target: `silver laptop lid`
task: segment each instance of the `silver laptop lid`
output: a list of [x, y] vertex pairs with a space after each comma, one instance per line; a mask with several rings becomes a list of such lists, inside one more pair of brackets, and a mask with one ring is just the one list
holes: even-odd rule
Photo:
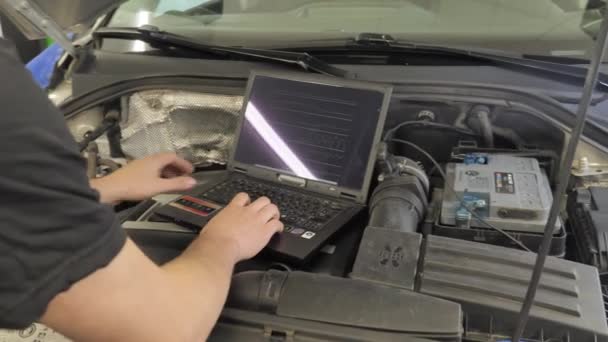
[[392, 86], [302, 73], [253, 72], [250, 77], [237, 130], [238, 134], [231, 153], [228, 166], [230, 170], [246, 173], [254, 177], [303, 188], [334, 197], [343, 197], [363, 204], [366, 200], [380, 138], [384, 124], [392, 91]]

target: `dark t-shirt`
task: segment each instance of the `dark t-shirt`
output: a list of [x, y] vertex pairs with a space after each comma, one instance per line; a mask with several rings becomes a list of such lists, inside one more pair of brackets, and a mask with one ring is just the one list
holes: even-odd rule
[[126, 236], [115, 217], [112, 208], [99, 202], [99, 194], [90, 188], [85, 169], [85, 162], [79, 154], [77, 147], [65, 124], [63, 117], [33, 81], [31, 76], [18, 61], [12, 45], [0, 38], [0, 328], [22, 328], [39, 318], [55, 295], [68, 289], [71, 285], [109, 263], [117, 254], [125, 243]]

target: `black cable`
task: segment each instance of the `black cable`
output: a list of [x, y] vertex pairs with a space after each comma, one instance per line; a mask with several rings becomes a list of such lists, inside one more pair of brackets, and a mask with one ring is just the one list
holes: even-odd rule
[[433, 166], [427, 173], [428, 177], [432, 177], [432, 176], [436, 170], [437, 168], [434, 164]]
[[82, 152], [86, 149], [89, 144], [97, 139], [105, 133], [117, 125], [117, 120], [112, 118], [105, 118], [99, 126], [92, 131], [86, 133], [82, 141], [78, 142], [79, 147], [79, 151]]
[[573, 162], [578, 143], [582, 135], [584, 129], [589, 107], [590, 105], [604, 56], [605, 49], [608, 42], [608, 9], [604, 14], [599, 31], [585, 81], [575, 123], [570, 133], [570, 137], [565, 155], [561, 162], [563, 166], [559, 172], [557, 188], [553, 196], [554, 200], [550, 209], [549, 215], [540, 247], [538, 253], [532, 275], [513, 335], [513, 341], [518, 341], [523, 335], [540, 281], [547, 255], [548, 255], [553, 235], [553, 229], [559, 215], [570, 177], [570, 167]]
[[126, 158], [125, 154], [122, 149], [121, 141], [122, 137], [122, 132], [120, 126], [116, 124], [110, 127], [106, 133], [107, 138], [109, 145], [109, 150], [111, 158]]
[[444, 129], [453, 131], [462, 134], [470, 136], [477, 136], [475, 133], [469, 130], [457, 127], [451, 125], [433, 122], [427, 121], [405, 121], [388, 130], [383, 137], [383, 141], [385, 142], [391, 139], [394, 133], [399, 129], [406, 126], [413, 125], [417, 125], [430, 127]]
[[506, 237], [522, 249], [529, 252], [533, 252], [521, 242], [502, 229], [495, 226], [491, 224], [485, 220], [478, 214], [473, 210], [470, 209], [465, 203], [462, 197], [447, 184], [447, 176], [445, 172], [441, 167], [439, 163], [425, 150], [419, 146], [409, 141], [398, 139], [393, 138], [391, 141], [400, 143], [405, 144], [415, 149], [426, 157], [435, 167], [440, 174], [442, 178], [446, 184], [445, 189], [450, 191], [467, 211], [479, 221], [488, 227], [500, 233]]

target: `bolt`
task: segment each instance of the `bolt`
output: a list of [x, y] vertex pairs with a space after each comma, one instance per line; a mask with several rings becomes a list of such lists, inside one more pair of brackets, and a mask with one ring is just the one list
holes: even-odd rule
[[487, 206], [487, 204], [485, 200], [481, 199], [476, 201], [475, 206], [477, 208], [483, 208]]
[[435, 121], [435, 113], [429, 110], [423, 110], [419, 112], [417, 116], [418, 120]]

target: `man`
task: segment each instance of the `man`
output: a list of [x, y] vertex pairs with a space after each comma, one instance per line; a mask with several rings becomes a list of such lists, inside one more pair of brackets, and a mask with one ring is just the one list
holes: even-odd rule
[[61, 116], [19, 63], [7, 41], [0, 39], [0, 223], [0, 327], [19, 328], [38, 320], [74, 340], [101, 341], [198, 341], [206, 339], [215, 323], [224, 304], [235, 262], [254, 256], [265, 246], [273, 234], [282, 230], [278, 209], [265, 197], [250, 203], [247, 194], [240, 194], [207, 225], [203, 231], [181, 256], [161, 267], [154, 264], [128, 239], [118, 223], [109, 204], [124, 200], [140, 200], [162, 192], [179, 191], [191, 188], [195, 183], [189, 175], [193, 169], [191, 164], [171, 153], [157, 155], [134, 162], [109, 176], [89, 183], [82, 160]]

